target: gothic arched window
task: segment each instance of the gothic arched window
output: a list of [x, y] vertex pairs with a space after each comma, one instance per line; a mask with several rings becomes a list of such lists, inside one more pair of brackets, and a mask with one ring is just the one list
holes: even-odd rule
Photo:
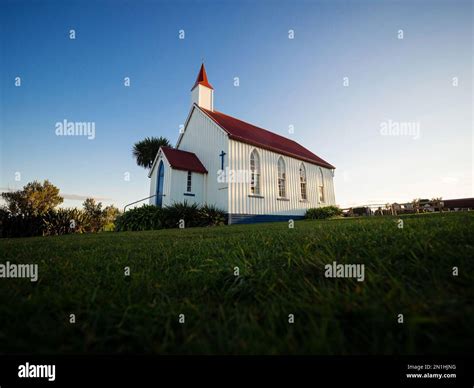
[[326, 202], [325, 201], [324, 184], [324, 177], [323, 172], [321, 168], [319, 168], [319, 172], [318, 193], [319, 202], [322, 203]]
[[286, 198], [286, 168], [285, 163], [282, 157], [280, 156], [278, 160], [278, 189], [279, 197], [282, 198]]
[[255, 148], [251, 153], [250, 158], [250, 171], [251, 175], [250, 184], [250, 190], [251, 194], [256, 195], [260, 195], [260, 160], [258, 152]]
[[301, 163], [299, 171], [300, 181], [301, 200], [307, 200], [307, 186], [306, 175], [306, 171], [305, 167], [303, 163]]

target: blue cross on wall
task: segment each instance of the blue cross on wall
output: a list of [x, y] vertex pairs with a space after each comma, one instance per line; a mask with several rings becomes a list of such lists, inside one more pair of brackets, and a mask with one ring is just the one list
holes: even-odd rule
[[219, 155], [221, 158], [221, 170], [225, 169], [224, 168], [224, 156], [227, 154], [222, 150], [220, 155]]

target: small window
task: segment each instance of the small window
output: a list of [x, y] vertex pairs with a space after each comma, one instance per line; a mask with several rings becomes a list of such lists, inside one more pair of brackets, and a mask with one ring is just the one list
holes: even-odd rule
[[187, 192], [191, 192], [192, 190], [192, 172], [190, 171], [188, 171], [187, 180]]
[[299, 172], [300, 176], [300, 183], [301, 199], [303, 200], [307, 200], [307, 188], [306, 175], [306, 171], [303, 163], [301, 163]]
[[325, 201], [324, 186], [324, 178], [323, 173], [321, 168], [319, 168], [319, 173], [318, 192], [319, 202], [322, 203], [326, 202]]
[[286, 198], [286, 170], [285, 163], [282, 157], [281, 156], [278, 160], [278, 187], [279, 197], [282, 198]]

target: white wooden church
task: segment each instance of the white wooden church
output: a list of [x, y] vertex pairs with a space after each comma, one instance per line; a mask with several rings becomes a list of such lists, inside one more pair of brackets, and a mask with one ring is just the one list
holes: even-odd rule
[[214, 90], [208, 80], [204, 63], [191, 90], [192, 105], [183, 129], [180, 134], [175, 148], [165, 147], [160, 148], [149, 173], [150, 181], [150, 204], [165, 206], [177, 202], [183, 202], [215, 205], [229, 214], [229, 223], [252, 222], [295, 219], [302, 218], [308, 208], [335, 205], [333, 178], [335, 167], [294, 141], [217, 111], [214, 108]]

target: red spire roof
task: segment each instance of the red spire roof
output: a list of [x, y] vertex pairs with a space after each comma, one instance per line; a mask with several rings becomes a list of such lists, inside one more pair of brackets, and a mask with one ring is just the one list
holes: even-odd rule
[[210, 83], [209, 84], [204, 64], [203, 62], [200, 69], [200, 70], [195, 83], [191, 90], [192, 91], [196, 86], [200, 84], [207, 87], [211, 89], [213, 89], [213, 88]]

